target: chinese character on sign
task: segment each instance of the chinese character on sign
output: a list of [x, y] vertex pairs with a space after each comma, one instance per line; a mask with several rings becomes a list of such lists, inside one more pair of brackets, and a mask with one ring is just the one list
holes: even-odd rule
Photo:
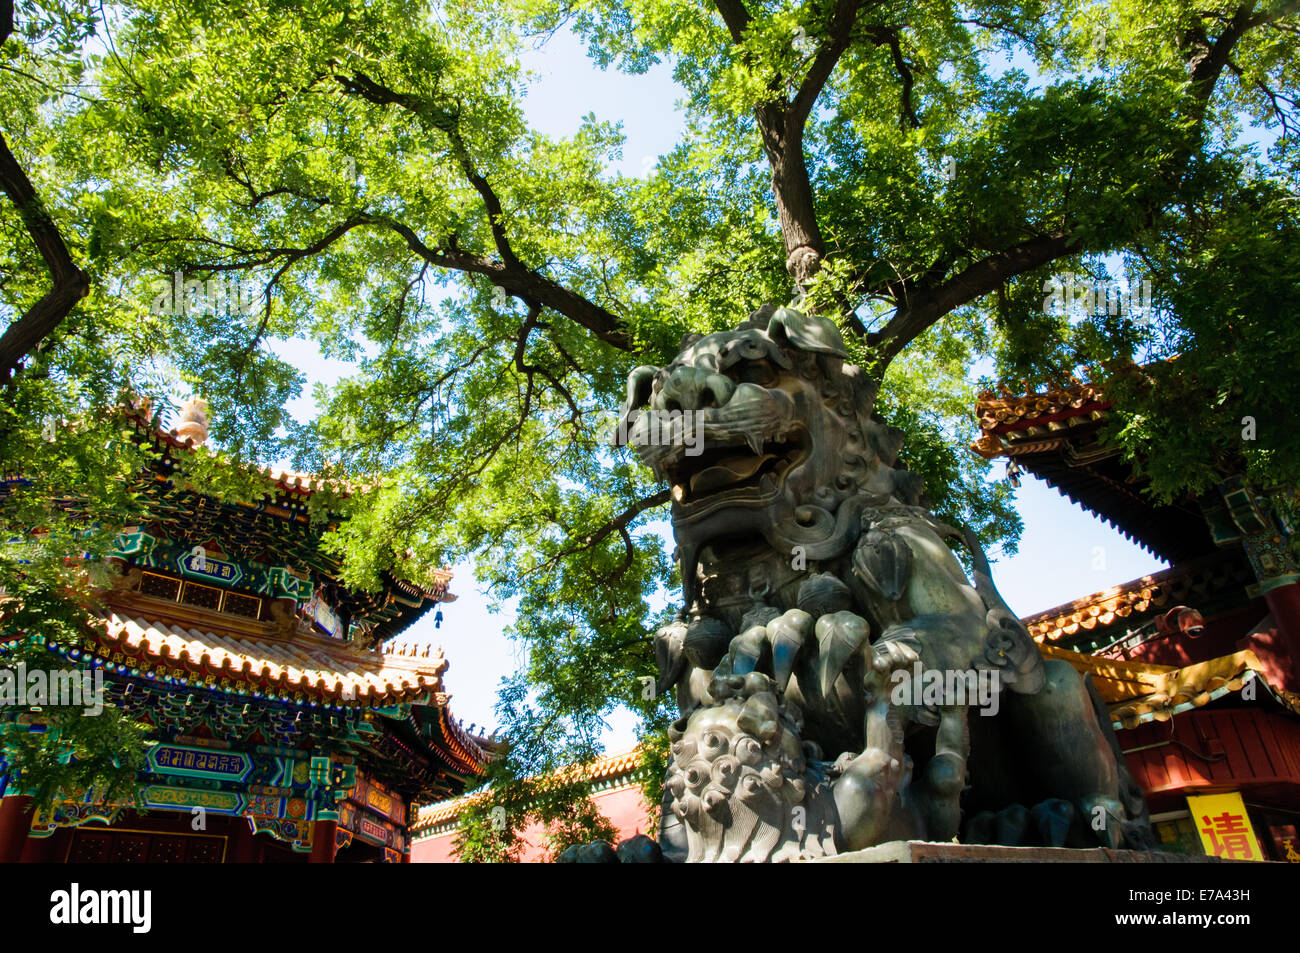
[[1201, 817], [1202, 833], [1213, 847], [1213, 853], [1217, 856], [1227, 857], [1231, 859], [1251, 859], [1253, 855], [1245, 820], [1242, 815], [1231, 814], [1225, 811], [1222, 815], [1212, 818], [1208, 815]]
[[1232, 793], [1188, 798], [1189, 807], [1197, 825], [1206, 854], [1226, 859], [1260, 861], [1265, 860], [1240, 794]]

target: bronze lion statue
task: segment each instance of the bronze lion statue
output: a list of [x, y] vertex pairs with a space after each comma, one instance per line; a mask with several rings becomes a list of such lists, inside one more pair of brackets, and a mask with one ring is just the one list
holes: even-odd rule
[[[926, 509], [921, 478], [897, 463], [904, 435], [873, 413], [876, 385], [851, 362], [837, 327], [823, 317], [765, 305], [732, 331], [689, 337], [668, 367], [637, 367], [630, 375], [615, 442], [628, 446], [671, 487], [672, 515], [686, 606], [655, 638], [659, 692], [675, 691], [681, 717], [670, 729], [672, 755], [665, 785], [660, 840], [666, 860], [777, 862], [827, 855], [900, 839], [1064, 846], [1151, 847], [1145, 801], [1126, 768], [1096, 691], [1066, 663], [1045, 658], [993, 586], [987, 561], [972, 533], [943, 524]], [[970, 552], [970, 577], [948, 543]]]

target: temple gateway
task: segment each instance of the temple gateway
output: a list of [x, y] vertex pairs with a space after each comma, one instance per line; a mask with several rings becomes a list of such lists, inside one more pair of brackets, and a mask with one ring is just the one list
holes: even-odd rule
[[[450, 600], [450, 571], [411, 572], [419, 585], [386, 576], [378, 593], [354, 592], [340, 580], [339, 564], [318, 545], [330, 522], [310, 519], [307, 504], [328, 508], [345, 490], [288, 470], [259, 470], [260, 497], [223, 503], [187, 485], [185, 458], [208, 437], [204, 406], [191, 401], [173, 428], [164, 430], [141, 405], [127, 413], [136, 440], [152, 449], [152, 464], [137, 481], [147, 500], [147, 519], [121, 526], [112, 560], [118, 570], [111, 588], [97, 594], [98, 618], [79, 646], [60, 649], [69, 668], [92, 674], [107, 704], [119, 707], [149, 728], [146, 765], [139, 773], [136, 797], [128, 803], [106, 803], [91, 789], [45, 810], [32, 811], [30, 794], [0, 755], [0, 862], [409, 862], [415, 806], [456, 795], [482, 771], [492, 743], [464, 731], [450, 713], [443, 678], [449, 664], [438, 649], [399, 640], [411, 623]], [[37, 706], [0, 708], [0, 733], [42, 732], [47, 727]]]

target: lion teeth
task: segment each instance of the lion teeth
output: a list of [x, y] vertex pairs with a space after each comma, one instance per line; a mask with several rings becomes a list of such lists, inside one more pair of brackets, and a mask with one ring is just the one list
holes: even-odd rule
[[752, 432], [745, 435], [745, 441], [755, 455], [760, 455], [762, 451], [762, 436]]
[[685, 493], [685, 489], [683, 485], [679, 484], [675, 484], [672, 488], [671, 493], [672, 497], [676, 502], [680, 503], [684, 501]]

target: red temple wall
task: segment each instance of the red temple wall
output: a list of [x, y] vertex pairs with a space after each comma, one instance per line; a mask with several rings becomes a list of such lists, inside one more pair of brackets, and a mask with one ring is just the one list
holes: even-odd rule
[[1178, 806], [1186, 794], [1207, 794], [1222, 791], [1252, 791], [1262, 796], [1290, 793], [1291, 798], [1300, 782], [1300, 725], [1288, 719], [1255, 709], [1188, 711], [1165, 723], [1154, 722], [1117, 733], [1134, 779], [1145, 790], [1151, 810], [1157, 812]]
[[[617, 831], [616, 842], [640, 834], [653, 834], [639, 784], [632, 783], [625, 786], [599, 792], [593, 795], [592, 800]], [[453, 831], [414, 842], [411, 849], [412, 863], [449, 863], [457, 861], [452, 845], [457, 833]], [[528, 845], [521, 854], [522, 862], [542, 862], [551, 859], [545, 844], [544, 833], [540, 825], [532, 824], [524, 832], [523, 838]]]

